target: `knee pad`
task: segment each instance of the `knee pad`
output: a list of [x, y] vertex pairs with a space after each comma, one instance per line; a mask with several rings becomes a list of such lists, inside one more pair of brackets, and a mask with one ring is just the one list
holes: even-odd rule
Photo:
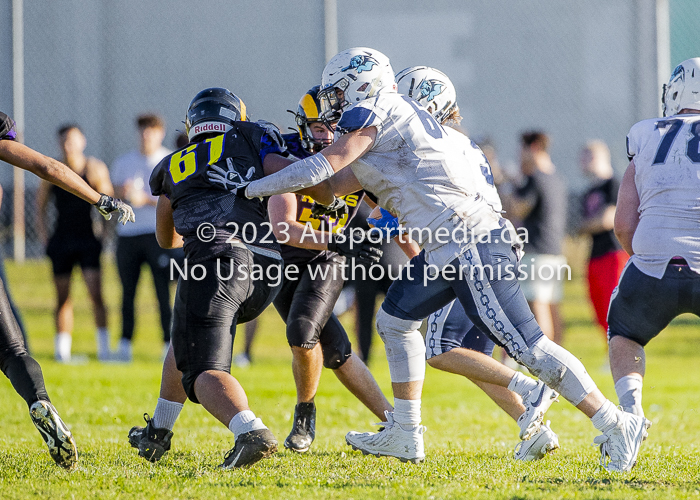
[[340, 338], [338, 342], [328, 345], [322, 345], [323, 361], [324, 367], [334, 370], [339, 369], [349, 358], [352, 354], [351, 344], [346, 336], [343, 342]]
[[523, 364], [536, 376], [548, 386], [558, 392], [574, 406], [580, 404], [586, 396], [596, 389], [596, 385], [586, 371], [584, 366], [578, 359], [565, 349], [557, 345], [546, 337], [542, 337], [533, 345], [528, 347], [519, 360]]
[[291, 347], [299, 347], [307, 349], [312, 349], [319, 342], [320, 334], [322, 327], [312, 320], [303, 317], [301, 318], [296, 318], [287, 325], [286, 331], [288, 343]]
[[422, 335], [418, 330], [422, 321], [404, 320], [390, 315], [380, 308], [376, 317], [376, 324], [378, 332], [384, 343], [390, 370], [392, 382], [400, 383], [421, 380], [425, 379], [425, 344]]

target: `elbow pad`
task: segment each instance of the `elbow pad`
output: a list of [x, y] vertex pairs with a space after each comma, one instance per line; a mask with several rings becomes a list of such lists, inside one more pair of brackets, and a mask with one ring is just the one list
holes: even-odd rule
[[247, 187], [245, 193], [247, 198], [263, 197], [290, 192], [294, 192], [309, 187], [316, 185], [331, 177], [334, 173], [333, 168], [325, 157], [320, 153], [317, 154], [291, 164], [280, 171], [273, 174], [252, 182]]

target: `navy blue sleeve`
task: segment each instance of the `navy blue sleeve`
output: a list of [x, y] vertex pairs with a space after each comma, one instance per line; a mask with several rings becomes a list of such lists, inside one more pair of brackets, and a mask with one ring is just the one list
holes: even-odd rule
[[16, 140], [17, 136], [15, 127], [15, 123], [9, 116], [4, 113], [0, 112], [0, 140]]
[[268, 154], [278, 154], [284, 157], [288, 156], [287, 149], [281, 136], [278, 132], [270, 131], [265, 131], [261, 137], [261, 145], [259, 153], [261, 162], [264, 162], [265, 158]]
[[344, 134], [365, 128], [378, 125], [379, 119], [375, 113], [371, 110], [361, 106], [356, 106], [343, 113], [340, 120], [337, 125], [337, 130], [340, 134]]

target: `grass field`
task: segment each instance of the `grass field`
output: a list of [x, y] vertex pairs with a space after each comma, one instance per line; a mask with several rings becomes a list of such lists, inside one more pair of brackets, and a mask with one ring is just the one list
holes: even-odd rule
[[[94, 330], [84, 286], [75, 286], [75, 313], [74, 352], [90, 355], [88, 364], [67, 366], [53, 362], [53, 291], [46, 262], [31, 262], [19, 267], [8, 262], [10, 286], [28, 325], [33, 353], [42, 365], [50, 396], [76, 437], [81, 458], [79, 468], [70, 474], [56, 467], [27, 415], [27, 407], [3, 377], [0, 385], [0, 498], [287, 498], [512, 498], [700, 498], [699, 417], [698, 413], [700, 325], [693, 317], [681, 317], [648, 348], [648, 368], [643, 406], [654, 425], [640, 455], [637, 467], [628, 475], [609, 473], [598, 466], [599, 453], [591, 444], [596, 431], [584, 417], [563, 400], [546, 414], [560, 440], [561, 451], [537, 463], [518, 463], [511, 459], [519, 428], [484, 395], [466, 380], [428, 368], [423, 404], [427, 460], [423, 465], [403, 464], [394, 459], [366, 457], [344, 445], [344, 434], [350, 430], [370, 430], [375, 418], [346, 392], [330, 372], [324, 373], [317, 399], [317, 438], [311, 450], [303, 456], [284, 451], [248, 470], [222, 471], [216, 467], [233, 443], [232, 434], [197, 405], [187, 404], [176, 426], [172, 451], [159, 463], [151, 464], [138, 457], [125, 438], [130, 427], [142, 423], [141, 414], [153, 411], [159, 387], [161, 346], [155, 302], [148, 280], [143, 280], [139, 292], [134, 364], [127, 365], [98, 364], [95, 360]], [[272, 308], [263, 314], [252, 367], [232, 370], [247, 391], [252, 409], [261, 416], [282, 443], [291, 427], [295, 395], [283, 325]], [[601, 333], [594, 327], [581, 280], [569, 283], [564, 311], [567, 323], [566, 346], [581, 359], [605, 394], [615, 400], [612, 379], [602, 368], [606, 354]], [[119, 328], [120, 289], [113, 266], [107, 265], [105, 286], [114, 338]], [[381, 342], [377, 337], [371, 368], [384, 392], [390, 392], [390, 380]], [[349, 327], [351, 318], [342, 318]]]

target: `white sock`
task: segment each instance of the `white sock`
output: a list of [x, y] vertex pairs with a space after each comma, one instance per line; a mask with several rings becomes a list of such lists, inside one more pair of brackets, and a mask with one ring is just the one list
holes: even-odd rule
[[642, 394], [643, 380], [639, 374], [634, 374], [620, 378], [615, 385], [615, 390], [618, 396], [618, 400], [624, 411], [640, 416], [644, 416], [642, 405]]
[[255, 414], [250, 410], [244, 410], [235, 415], [231, 420], [228, 426], [229, 429], [236, 437], [254, 430], [258, 430], [267, 429], [260, 418], [256, 418]]
[[57, 360], [67, 361], [71, 359], [72, 337], [69, 332], [58, 332], [55, 338], [55, 356]]
[[393, 415], [394, 421], [400, 424], [408, 426], [415, 426], [421, 424], [421, 400], [406, 400], [395, 398], [394, 401], [394, 410]]
[[524, 399], [529, 393], [537, 387], [537, 381], [521, 373], [516, 371], [511, 380], [508, 386], [508, 390], [512, 391], [519, 395]]
[[170, 401], [162, 398], [158, 398], [156, 407], [152, 416], [153, 425], [158, 428], [166, 428], [171, 431], [184, 405], [181, 403]]
[[617, 408], [611, 401], [607, 400], [591, 419], [592, 422], [596, 429], [602, 432], [605, 432], [613, 427], [617, 423], [619, 410]]
[[119, 354], [131, 358], [132, 354], [132, 343], [129, 339], [121, 338], [119, 344]]
[[98, 357], [102, 358], [110, 353], [110, 339], [109, 330], [105, 327], [98, 327], [96, 336], [97, 338], [97, 343]]

